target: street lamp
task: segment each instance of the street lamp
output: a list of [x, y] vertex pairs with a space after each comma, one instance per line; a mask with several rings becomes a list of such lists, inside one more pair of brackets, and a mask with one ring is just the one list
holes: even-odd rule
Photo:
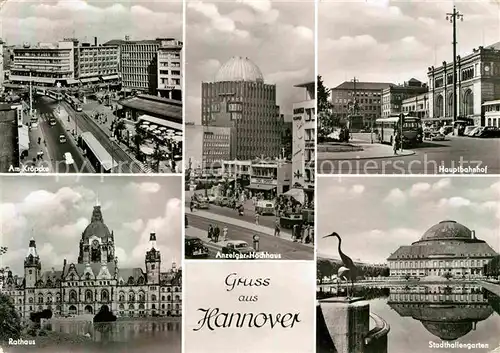
[[456, 23], [457, 19], [463, 20], [463, 15], [457, 10], [454, 5], [452, 13], [446, 13], [446, 20], [449, 20], [452, 25], [453, 29], [453, 43], [452, 41], [453, 49], [453, 121], [457, 121], [457, 71], [456, 73], [457, 67], [457, 59], [456, 48], [457, 42]]

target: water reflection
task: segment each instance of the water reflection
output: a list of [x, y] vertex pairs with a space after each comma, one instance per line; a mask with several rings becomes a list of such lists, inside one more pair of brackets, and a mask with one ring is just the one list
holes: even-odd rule
[[401, 287], [391, 288], [387, 304], [402, 317], [410, 317], [421, 322], [427, 331], [442, 340], [451, 341], [457, 340], [476, 328], [478, 322], [486, 320], [494, 312], [488, 301], [486, 294], [477, 286], [417, 286], [413, 287]]
[[107, 343], [108, 342], [129, 342], [135, 340], [147, 340], [172, 336], [180, 336], [181, 326], [181, 322], [143, 321], [119, 321], [107, 323], [99, 323], [95, 324], [91, 322], [81, 321], [56, 321], [51, 323], [51, 327], [52, 331], [66, 333], [81, 336], [90, 335], [90, 338], [95, 342]]
[[[391, 328], [388, 337], [388, 352], [392, 353], [419, 352], [436, 352], [428, 346], [430, 341], [439, 343], [445, 341], [452, 342], [489, 344], [489, 352], [498, 346], [497, 334], [500, 330], [500, 298], [477, 284], [467, 284], [461, 285], [455, 284], [441, 285], [422, 285], [400, 286], [359, 287], [355, 288], [354, 297], [363, 296], [370, 302], [370, 311], [378, 315], [388, 322]], [[336, 352], [328, 337], [324, 323], [318, 321], [317, 352]], [[329, 297], [335, 294], [329, 288], [317, 293], [317, 299]], [[318, 313], [317, 319], [322, 320], [322, 314]], [[458, 353], [461, 349], [454, 349]], [[447, 352], [446, 348], [441, 352]]]

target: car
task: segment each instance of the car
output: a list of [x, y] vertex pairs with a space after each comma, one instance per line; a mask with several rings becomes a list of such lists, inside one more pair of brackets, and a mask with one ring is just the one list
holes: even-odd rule
[[473, 130], [477, 128], [477, 126], [467, 126], [466, 128], [465, 126], [464, 135], [465, 136], [469, 136], [469, 135]]
[[248, 255], [247, 259], [255, 259], [252, 255], [256, 253], [255, 249], [249, 246], [247, 242], [238, 240], [233, 240], [235, 241], [230, 241], [226, 242], [222, 249], [222, 254], [246, 255]]
[[31, 125], [31, 129], [33, 130], [38, 128], [38, 123], [36, 122], [32, 122]]
[[430, 140], [433, 141], [445, 141], [445, 135], [438, 133], [432, 133], [430, 136]]
[[209, 256], [209, 252], [207, 247], [206, 247], [201, 239], [197, 237], [186, 235], [185, 236], [185, 254], [186, 258], [206, 258]]
[[64, 154], [65, 163], [68, 165], [70, 165], [74, 164], [74, 161], [72, 156], [70, 152], [67, 152], [65, 153]]
[[214, 195], [210, 195], [210, 193], [207, 197], [209, 203], [214, 203], [216, 199], [216, 196]]
[[468, 132], [467, 136], [472, 137], [482, 128], [478, 126], [476, 126], [475, 128]]
[[59, 142], [62, 143], [66, 143], [67, 141], [66, 136], [61, 134], [59, 137]]
[[49, 125], [51, 126], [55, 126], [56, 125], [56, 121], [55, 118], [51, 118], [49, 121]]
[[479, 137], [485, 128], [486, 127], [478, 127], [478, 128], [474, 130], [471, 136], [474, 137]]
[[500, 137], [500, 130], [498, 127], [492, 126], [486, 126], [488, 127], [484, 127], [484, 129], [476, 136], [483, 138], [493, 138]]
[[199, 199], [197, 200], [193, 200], [194, 206], [194, 208], [199, 209], [209, 209], [209, 203], [203, 199]]
[[446, 125], [447, 126], [443, 126], [439, 129], [439, 133], [443, 135], [445, 135], [449, 134], [453, 132], [453, 128], [452, 126]]
[[256, 206], [255, 208], [255, 212], [261, 215], [275, 215], [275, 205], [274, 201], [270, 200], [262, 200], [258, 201]]
[[225, 207], [228, 205], [229, 201], [227, 197], [222, 197], [220, 196], [215, 199], [214, 204], [218, 206]]

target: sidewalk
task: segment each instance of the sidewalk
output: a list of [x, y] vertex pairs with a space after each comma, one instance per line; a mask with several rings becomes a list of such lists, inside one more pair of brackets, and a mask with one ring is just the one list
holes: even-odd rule
[[[272, 228], [259, 225], [245, 221], [212, 213], [202, 210], [196, 210], [195, 212], [191, 212], [189, 207], [185, 206], [185, 214], [190, 214], [204, 218], [212, 220], [216, 223], [217, 222], [221, 222], [248, 229], [270, 236], [274, 237], [274, 229]], [[293, 234], [287, 233], [282, 230], [279, 237], [281, 239], [293, 242], [292, 235]], [[315, 247], [311, 244], [308, 244], [302, 243], [308, 246]]]
[[[112, 122], [119, 120], [117, 116], [114, 115], [114, 111], [111, 107], [105, 106], [91, 99], [87, 99], [87, 103], [82, 105], [82, 109], [85, 114], [97, 124], [106, 135], [113, 136], [113, 131], [111, 128]], [[135, 157], [135, 153], [133, 149], [117, 139], [115, 141], [125, 153], [137, 163], [140, 163]], [[173, 173], [170, 167], [166, 161], [160, 161], [160, 173]], [[144, 163], [139, 164], [144, 166], [143, 170], [147, 173], [153, 173], [153, 169]], [[94, 119], [94, 115], [97, 113], [105, 115], [105, 119]], [[111, 103], [115, 106], [116, 104], [116, 100]]]
[[[185, 234], [190, 236], [197, 237], [203, 241], [207, 247], [217, 251], [219, 251], [223, 248], [224, 244], [226, 241], [223, 236], [223, 235], [219, 237], [220, 241], [216, 243], [216, 242], [211, 241], [208, 237], [208, 230], [203, 230], [195, 227], [189, 226], [185, 229]], [[231, 240], [228, 236], [227, 241]]]
[[318, 145], [317, 157], [318, 161], [325, 160], [348, 160], [371, 159], [392, 158], [397, 157], [414, 155], [415, 151], [404, 148], [403, 152], [398, 151], [397, 155], [394, 154], [393, 148], [394, 147], [378, 143], [374, 143], [372, 144], [363, 140], [354, 140], [347, 145], [350, 150], [346, 150], [345, 145], [343, 146], [339, 144], [326, 144]]
[[[45, 138], [41, 127], [42, 121], [48, 121], [48, 118], [41, 115], [37, 111], [36, 115], [38, 116], [38, 125], [35, 129], [29, 128], [29, 139], [30, 143], [28, 152], [28, 156], [23, 159], [22, 162], [23, 164], [36, 162], [34, 163], [37, 165], [44, 162], [48, 166], [50, 170], [53, 170], [52, 159], [50, 155], [49, 151], [47, 147], [43, 142]], [[42, 161], [37, 158], [37, 153], [41, 151], [43, 152], [43, 157]], [[40, 137], [40, 144], [37, 142]]]

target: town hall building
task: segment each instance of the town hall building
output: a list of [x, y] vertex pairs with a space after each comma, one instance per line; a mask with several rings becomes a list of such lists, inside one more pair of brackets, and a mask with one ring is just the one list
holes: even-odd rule
[[148, 249], [145, 254], [145, 271], [141, 268], [131, 268], [121, 267], [115, 254], [115, 238], [104, 222], [100, 206], [94, 206], [91, 221], [82, 234], [79, 246], [79, 254], [77, 263], [68, 263], [65, 258], [62, 270], [42, 271], [42, 260], [38, 254], [35, 239], [30, 240], [28, 252], [24, 262], [24, 278], [14, 276], [10, 270], [6, 271], [8, 277], [4, 279], [3, 292], [13, 298], [16, 308], [22, 317], [29, 317], [30, 313], [50, 309], [55, 317], [78, 316], [84, 314], [96, 314], [105, 305], [118, 317], [163, 316], [182, 316], [182, 272], [174, 262], [167, 271], [161, 271], [161, 255], [156, 244], [156, 233], [151, 233]]

